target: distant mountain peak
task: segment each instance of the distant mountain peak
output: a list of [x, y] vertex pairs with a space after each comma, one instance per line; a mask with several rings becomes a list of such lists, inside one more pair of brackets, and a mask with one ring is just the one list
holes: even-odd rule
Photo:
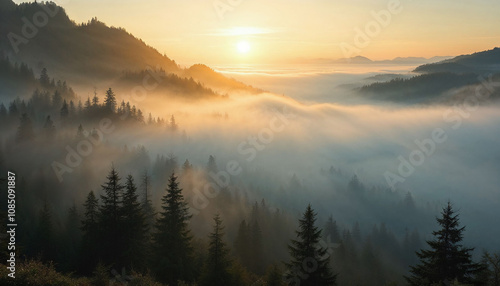
[[350, 60], [356, 61], [371, 62], [372, 62], [372, 60], [366, 57], [362, 56], [354, 56], [356, 57], [351, 57]]

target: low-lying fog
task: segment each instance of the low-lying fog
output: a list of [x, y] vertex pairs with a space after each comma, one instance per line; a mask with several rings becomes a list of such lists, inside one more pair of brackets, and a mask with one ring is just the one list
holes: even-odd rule
[[[336, 213], [335, 207], [339, 204], [336, 192], [321, 174], [332, 166], [341, 170], [346, 181], [356, 174], [368, 189], [375, 186], [405, 193], [409, 190], [422, 207], [428, 201], [441, 205], [450, 200], [456, 205], [468, 230], [467, 239], [479, 245], [500, 249], [500, 243], [495, 239], [500, 233], [491, 233], [489, 226], [494, 225], [500, 212], [496, 206], [500, 203], [500, 155], [498, 148], [500, 141], [500, 108], [494, 105], [478, 107], [468, 104], [454, 106], [409, 106], [377, 103], [372, 104], [359, 98], [349, 99], [351, 87], [369, 82], [368, 78], [380, 72], [358, 73], [321, 73], [302, 75], [287, 71], [274, 74], [238, 72], [232, 75], [237, 79], [278, 94], [244, 95], [232, 94], [229, 99], [196, 104], [167, 102], [158, 105], [157, 95], [152, 95], [141, 103], [155, 114], [166, 117], [173, 113], [187, 140], [173, 141], [163, 135], [141, 130], [140, 134], [127, 132], [109, 139], [133, 146], [140, 144], [146, 146], [152, 158], [158, 154], [174, 154], [182, 162], [188, 158], [194, 165], [205, 166], [209, 155], [215, 155], [219, 169], [225, 171], [227, 162], [235, 163], [243, 169], [240, 175], [230, 177], [231, 182], [244, 182], [262, 191], [255, 198], [265, 197], [278, 207], [291, 207], [298, 212], [310, 201], [324, 216], [333, 213], [340, 219], [377, 222], [368, 211], [358, 210], [353, 214]], [[278, 191], [288, 186], [295, 174], [303, 190], [292, 195]], [[409, 73], [409, 69], [393, 67], [391, 72]]]

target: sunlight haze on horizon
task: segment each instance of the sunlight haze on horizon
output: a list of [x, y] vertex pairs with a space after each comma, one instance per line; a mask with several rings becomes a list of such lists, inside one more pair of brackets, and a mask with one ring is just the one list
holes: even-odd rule
[[[70, 18], [79, 23], [86, 22], [95, 16], [109, 26], [122, 27], [181, 64], [205, 63], [212, 64], [282, 63], [293, 60], [322, 58], [333, 59], [361, 55], [374, 60], [391, 59], [397, 57], [414, 57], [453, 56], [494, 48], [500, 41], [500, 19], [498, 15], [500, 3], [492, 0], [470, 1], [412, 1], [408, 0], [394, 1], [384, 0], [330, 1], [322, 0], [313, 2], [276, 0], [271, 2], [259, 0], [249, 0], [232, 1], [222, 0], [208, 1], [194, 0], [182, 2], [178, 1], [97, 1], [61, 0], [56, 2], [64, 7]], [[390, 19], [377, 20], [375, 14], [388, 10], [389, 5], [397, 7], [398, 13], [390, 13]], [[369, 36], [369, 42], [363, 47], [356, 46], [355, 39], [358, 33], [358, 29]], [[346, 55], [341, 48], [342, 42], [356, 48]], [[369, 24], [378, 23], [378, 28]]]

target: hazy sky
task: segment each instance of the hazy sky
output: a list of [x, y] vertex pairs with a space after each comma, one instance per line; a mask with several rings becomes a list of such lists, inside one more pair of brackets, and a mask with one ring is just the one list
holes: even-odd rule
[[[180, 63], [266, 63], [272, 60], [284, 61], [296, 58], [340, 58], [346, 56], [362, 55], [374, 59], [385, 59], [400, 56], [420, 56], [455, 55], [489, 49], [500, 45], [500, 1], [494, 0], [400, 0], [317, 0], [311, 1], [297, 0], [185, 0], [55, 0], [64, 7], [71, 18], [78, 22], [83, 22], [95, 17], [109, 25], [122, 27]], [[400, 2], [399, 13], [390, 13], [390, 21], [378, 24], [372, 12], [387, 11], [391, 2]], [[368, 43], [356, 46], [356, 27], [365, 32], [368, 27]], [[342, 52], [341, 44], [350, 45], [349, 53]]]

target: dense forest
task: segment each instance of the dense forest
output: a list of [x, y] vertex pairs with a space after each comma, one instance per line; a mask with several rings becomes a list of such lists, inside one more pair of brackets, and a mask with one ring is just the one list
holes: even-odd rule
[[[499, 285], [500, 255], [486, 252], [480, 253], [462, 244], [464, 228], [451, 204], [417, 203], [409, 192], [366, 186], [355, 174], [351, 175], [336, 166], [324, 169], [319, 173], [337, 191], [333, 199], [350, 202], [350, 206], [337, 205], [318, 214], [306, 201], [300, 209], [293, 208], [285, 199], [278, 199], [253, 181], [257, 174], [249, 174], [250, 182], [243, 179], [226, 185], [218, 182], [220, 171], [216, 157], [207, 153], [206, 164], [196, 165], [184, 157], [181, 164], [175, 154], [159, 154], [153, 159], [145, 146], [116, 146], [112, 136], [122, 136], [134, 129], [145, 129], [164, 134], [168, 144], [188, 144], [190, 136], [173, 114], [164, 119], [150, 114], [125, 101], [119, 102], [112, 88], [81, 101], [67, 85], [50, 78], [45, 68], [36, 79], [37, 88], [28, 100], [18, 99], [0, 104], [1, 133], [3, 137], [0, 164], [2, 175], [10, 171], [18, 174], [16, 192], [18, 229], [17, 240], [17, 280], [8, 279], [6, 266], [2, 267], [2, 285], [189, 285]], [[287, 184], [280, 186], [280, 193], [292, 196], [308, 189], [296, 174]], [[380, 219], [372, 224], [367, 220], [346, 224], [351, 218], [360, 217], [350, 209], [354, 205]], [[212, 183], [201, 198], [195, 191], [201, 182]], [[8, 259], [6, 241], [2, 239], [2, 262]], [[106, 173], [94, 170], [94, 164], [105, 164]], [[2, 196], [2, 217], [7, 211], [6, 197]], [[2, 193], [6, 193], [7, 179], [2, 177]], [[436, 215], [438, 225], [428, 225]], [[211, 120], [232, 120], [226, 116]]]
[[[275, 86], [301, 90], [309, 96], [303, 101], [254, 88], [200, 63], [185, 68], [124, 29], [108, 26], [96, 18], [77, 24], [54, 2], [15, 3], [10, 0], [0, 0], [0, 218], [0, 285], [114, 285], [287, 286], [308, 285], [396, 286], [500, 285], [500, 230], [497, 223], [500, 158], [497, 153], [500, 116], [493, 100], [500, 98], [499, 48], [423, 66], [407, 74], [390, 73], [373, 75], [361, 82], [341, 73], [342, 89], [321, 85], [332, 75], [328, 74], [287, 77], [271, 71]], [[45, 15], [51, 19], [24, 40], [26, 21]], [[396, 184], [390, 184], [384, 174], [407, 167], [410, 172]], [[439, 127], [449, 139], [445, 148], [427, 138]], [[323, 89], [321, 102], [310, 101], [310, 95]], [[350, 59], [357, 64], [373, 62], [359, 55]], [[422, 164], [409, 165], [419, 153], [423, 155]], [[470, 95], [476, 95], [477, 105], [467, 106]], [[359, 106], [350, 101], [357, 95], [363, 100]], [[11, 228], [13, 208], [16, 228], [15, 235]], [[478, 88], [485, 92], [485, 97], [477, 97]], [[396, 59], [389, 64], [411, 59]], [[339, 102], [330, 101], [334, 94]]]

